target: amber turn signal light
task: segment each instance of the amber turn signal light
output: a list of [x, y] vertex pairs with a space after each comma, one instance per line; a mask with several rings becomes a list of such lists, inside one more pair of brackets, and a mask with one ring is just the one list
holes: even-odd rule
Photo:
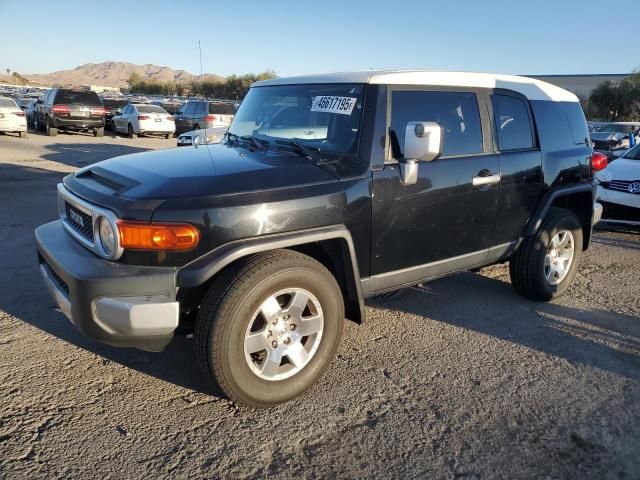
[[192, 249], [199, 243], [199, 231], [193, 226], [189, 224], [171, 224], [173, 223], [162, 224], [119, 221], [117, 223], [120, 242], [120, 246], [125, 249], [157, 250], [180, 251]]

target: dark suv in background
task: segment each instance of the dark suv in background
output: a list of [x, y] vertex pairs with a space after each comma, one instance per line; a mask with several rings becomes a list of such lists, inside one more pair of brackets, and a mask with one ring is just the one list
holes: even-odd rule
[[236, 110], [235, 104], [219, 101], [189, 101], [182, 106], [174, 115], [176, 126], [176, 134], [178, 135], [183, 132], [205, 128], [226, 127], [230, 125]]
[[105, 126], [111, 129], [111, 131], [115, 132], [114, 126], [112, 122], [113, 117], [118, 114], [120, 110], [124, 107], [129, 104], [129, 99], [107, 99], [103, 98], [102, 100], [103, 106], [105, 110]]
[[36, 130], [45, 130], [48, 136], [56, 136], [59, 130], [92, 131], [94, 136], [99, 137], [104, 136], [105, 116], [106, 112], [101, 101], [96, 92], [88, 90], [79, 90], [59, 88], [50, 89], [38, 102], [35, 115], [34, 126]]

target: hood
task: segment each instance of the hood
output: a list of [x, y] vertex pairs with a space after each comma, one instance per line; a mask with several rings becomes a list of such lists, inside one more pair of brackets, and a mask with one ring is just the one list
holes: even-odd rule
[[[209, 195], [219, 195], [266, 190], [287, 187], [337, 181], [337, 177], [325, 169], [302, 157], [270, 151], [253, 151], [241, 147], [218, 144], [193, 148], [176, 148], [121, 156], [94, 164], [79, 171], [64, 183], [82, 195], [91, 182], [100, 184], [98, 190], [110, 189], [114, 195], [123, 199], [142, 200], [163, 200], [180, 197], [187, 198]], [[79, 189], [73, 187], [76, 182], [85, 185]]]
[[590, 135], [592, 141], [619, 141], [626, 137], [627, 135], [621, 132], [592, 132]]
[[640, 180], [640, 160], [636, 160], [621, 158], [619, 158], [607, 166], [607, 168], [602, 171], [602, 175], [597, 176], [603, 181], [619, 180], [632, 181]]

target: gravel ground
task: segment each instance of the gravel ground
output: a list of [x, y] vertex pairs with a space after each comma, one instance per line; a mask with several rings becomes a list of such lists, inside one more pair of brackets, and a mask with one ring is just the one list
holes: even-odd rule
[[116, 155], [173, 146], [176, 140], [97, 138], [80, 135], [63, 135], [53, 138], [32, 134], [25, 140], [0, 135], [0, 350], [0, 478], [264, 477], [418, 478], [640, 478], [640, 235], [638, 231], [598, 231], [582, 262], [576, 282], [565, 297], [551, 304], [534, 303], [518, 297], [510, 286], [505, 264], [472, 273], [463, 273], [402, 292], [394, 298], [367, 302], [368, 321], [362, 326], [347, 322], [338, 356], [319, 384], [303, 397], [269, 411], [252, 411], [234, 406], [204, 380], [197, 367], [190, 338], [177, 338], [163, 354], [111, 348], [83, 338], [55, 307], [39, 278], [34, 251], [33, 228], [56, 217], [55, 185], [63, 175], [81, 166]]

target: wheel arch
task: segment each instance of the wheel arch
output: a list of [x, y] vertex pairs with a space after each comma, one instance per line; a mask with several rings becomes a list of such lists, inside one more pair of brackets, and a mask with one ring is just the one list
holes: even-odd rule
[[365, 316], [364, 303], [356, 254], [350, 232], [343, 224], [303, 231], [238, 240], [218, 247], [181, 268], [177, 274], [177, 286], [182, 289], [193, 289], [198, 290], [207, 285], [224, 269], [235, 262], [250, 255], [276, 249], [291, 249], [307, 255], [323, 264], [335, 277], [343, 293], [346, 318], [361, 324]]
[[587, 249], [589, 245], [592, 231], [592, 221], [595, 198], [596, 184], [591, 182], [562, 187], [549, 191], [543, 197], [538, 207], [526, 226], [524, 236], [530, 236], [535, 235], [540, 227], [550, 208], [555, 207], [560, 207], [571, 211], [576, 214], [582, 226], [583, 234], [583, 250]]

